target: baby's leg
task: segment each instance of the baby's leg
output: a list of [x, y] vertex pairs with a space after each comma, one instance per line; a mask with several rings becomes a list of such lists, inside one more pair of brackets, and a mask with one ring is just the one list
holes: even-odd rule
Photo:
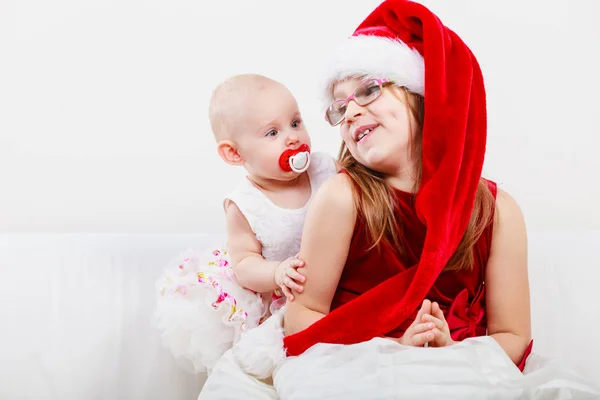
[[278, 400], [279, 396], [269, 380], [269, 382], [264, 382], [253, 377], [245, 373], [235, 361], [231, 350], [229, 350], [222, 357], [210, 374], [197, 400], [225, 400], [229, 399], [234, 400], [244, 399], [261, 400]]

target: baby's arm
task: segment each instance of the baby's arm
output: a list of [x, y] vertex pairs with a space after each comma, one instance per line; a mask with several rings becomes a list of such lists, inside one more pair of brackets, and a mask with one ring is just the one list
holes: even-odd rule
[[303, 293], [294, 293], [297, 299], [293, 302], [287, 302], [284, 320], [286, 336], [303, 330], [320, 319], [330, 311], [331, 303], [347, 258], [356, 219], [356, 208], [354, 204], [351, 183], [348, 177], [344, 174], [339, 174], [324, 183], [317, 193], [309, 208], [304, 228], [299, 256], [305, 263], [305, 268], [300, 268], [299, 272], [306, 276], [306, 282]]
[[[282, 272], [277, 275], [282, 275], [284, 268], [278, 268], [286, 263], [302, 267], [303, 263], [299, 260], [289, 259], [282, 262], [265, 260], [262, 255], [262, 247], [244, 216], [235, 203], [229, 201], [226, 210], [228, 242], [228, 248], [232, 263], [232, 268], [240, 285], [253, 291], [262, 293], [271, 291], [279, 287], [275, 278], [276, 271]], [[293, 268], [288, 268], [286, 273], [294, 275], [284, 283], [301, 291], [302, 287], [296, 284], [293, 279], [303, 282], [304, 278], [297, 274]]]

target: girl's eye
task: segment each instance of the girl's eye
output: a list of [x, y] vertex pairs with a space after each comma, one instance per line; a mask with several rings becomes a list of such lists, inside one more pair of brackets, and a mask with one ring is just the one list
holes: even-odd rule
[[277, 131], [276, 130], [272, 130], [270, 131], [265, 135], [268, 137], [273, 137], [277, 135]]

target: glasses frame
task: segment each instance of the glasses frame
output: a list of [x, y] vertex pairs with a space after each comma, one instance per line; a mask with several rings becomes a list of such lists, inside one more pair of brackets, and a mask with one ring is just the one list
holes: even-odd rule
[[[383, 92], [383, 88], [388, 84], [393, 84], [393, 82], [385, 78], [370, 78], [360, 83], [349, 96], [344, 99], [337, 100], [332, 103], [327, 109], [324, 116], [326, 121], [333, 127], [337, 126], [345, 120], [345, 117], [341, 118], [337, 123], [333, 124], [328, 116], [328, 114], [334, 105], [339, 103], [343, 103], [347, 106], [350, 101], [354, 101], [357, 105], [362, 106], [366, 106], [370, 104], [379, 98]], [[376, 97], [365, 103], [361, 103], [357, 101], [355, 95], [358, 90], [362, 88], [370, 82], [376, 82], [380, 88], [379, 94]]]

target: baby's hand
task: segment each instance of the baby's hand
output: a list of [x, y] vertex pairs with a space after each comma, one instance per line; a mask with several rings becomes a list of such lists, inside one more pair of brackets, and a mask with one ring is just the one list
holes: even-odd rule
[[291, 290], [301, 293], [304, 290], [302, 285], [305, 281], [305, 277], [297, 271], [297, 268], [304, 267], [304, 262], [295, 257], [290, 257], [279, 264], [275, 271], [274, 276], [275, 283], [279, 286], [288, 300], [293, 301], [294, 297]]
[[426, 344], [433, 347], [440, 347], [452, 345], [454, 342], [451, 338], [448, 325], [437, 302], [432, 303], [428, 300], [424, 300], [423, 304], [419, 311], [415, 320], [399, 340], [400, 344], [420, 347]]

